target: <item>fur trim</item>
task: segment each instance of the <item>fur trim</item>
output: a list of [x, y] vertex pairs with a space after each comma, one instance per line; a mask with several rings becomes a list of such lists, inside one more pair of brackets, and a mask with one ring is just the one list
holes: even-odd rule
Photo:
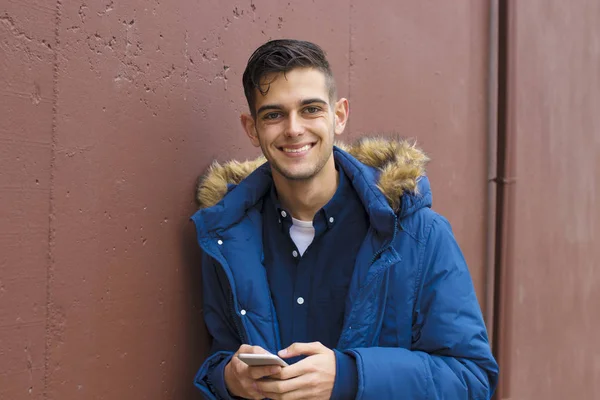
[[[399, 210], [402, 196], [404, 192], [417, 193], [417, 179], [425, 173], [425, 166], [429, 160], [428, 156], [413, 143], [403, 140], [391, 140], [380, 138], [364, 138], [351, 145], [336, 143], [338, 147], [350, 154], [365, 165], [377, 168], [381, 171], [377, 186], [386, 197], [390, 205], [395, 211]], [[228, 184], [238, 184], [246, 177], [267, 160], [261, 156], [255, 160], [243, 162], [232, 161], [222, 165], [214, 161], [207, 173], [199, 182], [197, 194], [197, 200], [200, 208], [210, 207], [218, 203], [226, 194]]]
[[196, 199], [201, 209], [215, 206], [227, 193], [229, 184], [238, 184], [260, 166], [266, 162], [265, 157], [261, 156], [254, 160], [242, 162], [233, 160], [222, 165], [215, 161], [210, 167], [207, 173], [199, 179]]

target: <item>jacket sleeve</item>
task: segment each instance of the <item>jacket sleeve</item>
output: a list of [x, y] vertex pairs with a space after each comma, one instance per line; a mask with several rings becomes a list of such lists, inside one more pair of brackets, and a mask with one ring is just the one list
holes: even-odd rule
[[207, 328], [212, 340], [211, 349], [209, 355], [200, 368], [195, 377], [195, 386], [200, 389], [205, 399], [234, 399], [227, 390], [224, 379], [224, 369], [234, 353], [239, 347], [241, 343], [231, 320], [228, 316], [228, 294], [230, 290], [225, 278], [213, 259], [204, 254], [202, 260], [203, 313]]
[[482, 400], [491, 398], [497, 384], [498, 366], [492, 355], [485, 327], [471, 278], [462, 254], [453, 236], [449, 223], [442, 217], [436, 216], [431, 225], [428, 240], [422, 245], [419, 265], [421, 280], [417, 285], [416, 292], [417, 298], [413, 320], [411, 349], [374, 347], [347, 350], [356, 358], [359, 378], [357, 399], [400, 398], [409, 400], [426, 399], [457, 399]]

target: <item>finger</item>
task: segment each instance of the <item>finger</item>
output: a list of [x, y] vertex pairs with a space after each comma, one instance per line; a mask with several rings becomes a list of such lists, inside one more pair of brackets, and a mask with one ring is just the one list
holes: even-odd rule
[[253, 382], [250, 389], [248, 389], [248, 393], [250, 394], [251, 398], [252, 399], [256, 400], [260, 400], [265, 399], [266, 396], [260, 392], [255, 382]]
[[312, 391], [304, 389], [300, 389], [282, 394], [272, 393], [265, 393], [263, 394], [266, 398], [276, 400], [314, 400], [315, 397]]
[[275, 375], [281, 372], [282, 367], [278, 366], [256, 366], [248, 368], [248, 374], [253, 380], [257, 380], [266, 377], [270, 376]]
[[248, 368], [248, 366], [238, 358], [239, 357], [233, 356], [230, 362], [233, 368], [233, 371], [235, 375], [239, 377], [243, 376]]
[[279, 351], [278, 355], [283, 358], [288, 358], [297, 356], [302, 355], [313, 355], [323, 353], [329, 349], [321, 344], [320, 342], [314, 342], [310, 343], [294, 343], [287, 348]]
[[[297, 390], [290, 392], [285, 393], [281, 395], [275, 394], [264, 394], [268, 398], [272, 398], [275, 400], [313, 400], [317, 398], [324, 399], [330, 398], [330, 396], [325, 395], [320, 397], [314, 390], [306, 388], [302, 388]], [[274, 395], [275, 397], [270, 397]]]
[[305, 387], [310, 383], [310, 376], [304, 375], [288, 380], [261, 380], [256, 382], [259, 392], [268, 398], [277, 399], [281, 398], [281, 396], [293, 392]]
[[242, 344], [236, 353], [236, 355], [241, 353], [250, 354], [269, 354], [269, 352], [261, 347], [259, 346], [253, 346], [246, 344]]
[[241, 393], [237, 393], [245, 398], [254, 399], [263, 399], [264, 397], [259, 393], [254, 381], [249, 377], [248, 373], [249, 367], [235, 356], [231, 359], [230, 364], [232, 369], [233, 377], [237, 383], [240, 390], [241, 388]]
[[270, 354], [270, 352], [259, 346], [252, 346], [252, 352], [255, 354]]
[[310, 356], [298, 362], [287, 367], [284, 367], [277, 376], [278, 379], [285, 380], [293, 379], [294, 378], [317, 371], [317, 367], [315, 363], [319, 360], [315, 360], [314, 356]]
[[252, 352], [252, 348], [253, 346], [246, 344], [242, 344], [239, 348], [236, 353], [236, 355], [240, 353], [250, 353]]
[[247, 398], [255, 400], [261, 400], [265, 398], [264, 394], [260, 393], [258, 388], [254, 382], [250, 383], [247, 383], [244, 387], [245, 393], [242, 398]]

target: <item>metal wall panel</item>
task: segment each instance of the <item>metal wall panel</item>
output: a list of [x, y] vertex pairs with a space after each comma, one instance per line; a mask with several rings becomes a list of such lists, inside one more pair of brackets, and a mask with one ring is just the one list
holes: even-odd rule
[[600, 391], [600, 352], [597, 342], [600, 323], [597, 317], [600, 304], [599, 242], [600, 238], [600, 183], [600, 49], [600, 2], [593, 0], [571, 2], [535, 0], [509, 2], [508, 106], [509, 154], [511, 178], [515, 178], [510, 197], [511, 223], [508, 292], [513, 294], [504, 300], [507, 308], [505, 325], [500, 327], [504, 332], [501, 397], [516, 399], [596, 399]]
[[[44, 388], [47, 294], [47, 269], [49, 253], [49, 208], [51, 192], [51, 178], [54, 94], [53, 75], [55, 36], [55, 9], [47, 6], [41, 1], [3, 3], [0, 12], [0, 393], [0, 399], [41, 399]], [[37, 24], [42, 19], [46, 24]]]

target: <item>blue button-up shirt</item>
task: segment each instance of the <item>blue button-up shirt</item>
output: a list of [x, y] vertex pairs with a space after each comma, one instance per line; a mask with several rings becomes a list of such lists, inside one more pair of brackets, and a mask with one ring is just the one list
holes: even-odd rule
[[[284, 348], [295, 342], [310, 342], [317, 341], [334, 350], [339, 339], [344, 322], [345, 301], [359, 250], [369, 227], [368, 215], [350, 182], [339, 167], [339, 185], [333, 197], [314, 217], [315, 238], [302, 256], [288, 233], [292, 225], [292, 215], [280, 205], [274, 186], [263, 203], [263, 235], [264, 263], [279, 323], [281, 342]], [[342, 390], [339, 386], [356, 386], [356, 374], [354, 360], [336, 351], [338, 370], [334, 395]]]

